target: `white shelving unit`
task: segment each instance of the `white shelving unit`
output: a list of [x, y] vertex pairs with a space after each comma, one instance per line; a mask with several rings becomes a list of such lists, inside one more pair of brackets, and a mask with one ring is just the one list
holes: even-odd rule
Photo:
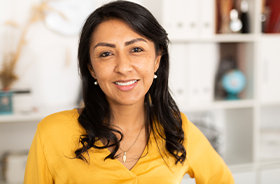
[[[152, 12], [168, 32], [171, 43], [171, 63], [170, 82], [172, 90], [181, 110], [188, 116], [198, 113], [210, 112], [218, 116], [214, 119], [224, 125], [225, 146], [222, 156], [232, 171], [237, 184], [256, 184], [279, 183], [280, 167], [280, 155], [276, 154], [280, 147], [280, 134], [276, 134], [278, 129], [280, 133], [280, 72], [277, 72], [280, 68], [280, 34], [270, 35], [261, 33], [261, 25], [259, 18], [261, 11], [262, 0], [248, 0], [251, 34], [215, 34], [215, 0], [152, 0], [137, 0], [142, 4], [152, 11]], [[233, 101], [215, 100], [213, 95], [214, 77], [218, 63], [222, 55], [221, 50], [235, 55], [246, 77], [247, 83], [246, 88], [242, 95], [242, 99]], [[44, 117], [46, 113], [35, 113], [30, 115], [0, 116], [0, 126], [5, 128], [23, 123], [33, 122], [32, 127]], [[187, 176], [181, 183], [188, 181]]]
[[[237, 184], [250, 184], [279, 183], [280, 167], [280, 81], [280, 43], [280, 34], [265, 34], [261, 33], [261, 24], [260, 20], [262, 0], [248, 0], [249, 4], [249, 10], [250, 34], [216, 34], [214, 29], [215, 25], [215, 6], [216, 0], [199, 0], [195, 1], [187, 0], [157, 0], [153, 1], [143, 0], [143, 4], [147, 6], [166, 29], [169, 34], [171, 45], [170, 49], [171, 53], [170, 57], [171, 61], [170, 84], [174, 96], [181, 110], [191, 119], [192, 115], [201, 113], [210, 112], [218, 116], [215, 120], [223, 123], [225, 134], [225, 147], [222, 156], [231, 169], [234, 175]], [[231, 101], [215, 100], [213, 96], [214, 78], [218, 63], [224, 54], [231, 54], [235, 56], [240, 67], [246, 77], [247, 83], [244, 91], [240, 100]]]

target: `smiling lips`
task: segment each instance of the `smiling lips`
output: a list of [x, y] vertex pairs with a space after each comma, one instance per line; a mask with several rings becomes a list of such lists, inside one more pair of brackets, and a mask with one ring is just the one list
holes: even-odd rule
[[131, 90], [137, 85], [138, 81], [139, 80], [131, 80], [129, 81], [120, 81], [114, 82], [115, 86], [120, 90], [123, 91], [127, 91]]
[[136, 80], [131, 80], [133, 81], [123, 82], [116, 82], [114, 83], [120, 86], [127, 86], [132, 84], [138, 81]]

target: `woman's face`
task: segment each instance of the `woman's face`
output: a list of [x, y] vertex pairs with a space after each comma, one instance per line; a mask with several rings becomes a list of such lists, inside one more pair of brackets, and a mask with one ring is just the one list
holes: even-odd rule
[[110, 105], [124, 105], [143, 104], [145, 95], [151, 86], [154, 79], [154, 74], [159, 66], [161, 55], [156, 55], [155, 47], [153, 42], [135, 32], [125, 23], [120, 20], [114, 19], [103, 22], [99, 25], [93, 33], [90, 48], [90, 53], [91, 65], [89, 69], [93, 77], [97, 80], [100, 87], [105, 94]]

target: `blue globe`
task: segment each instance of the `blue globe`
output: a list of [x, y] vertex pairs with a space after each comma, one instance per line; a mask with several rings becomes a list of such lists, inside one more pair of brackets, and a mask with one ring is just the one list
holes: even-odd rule
[[245, 76], [244, 75], [240, 70], [234, 69], [225, 74], [222, 78], [222, 85], [225, 90], [231, 97], [228, 98], [236, 98], [237, 100], [237, 95], [244, 89], [246, 82]]

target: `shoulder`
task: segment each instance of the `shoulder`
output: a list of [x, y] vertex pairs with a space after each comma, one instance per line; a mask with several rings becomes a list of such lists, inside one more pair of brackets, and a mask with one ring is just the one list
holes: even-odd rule
[[38, 124], [37, 129], [41, 136], [53, 136], [61, 134], [68, 133], [75, 131], [77, 131], [81, 132], [83, 128], [81, 126], [78, 121], [78, 119], [79, 115], [77, 110], [75, 109], [71, 110], [68, 110], [59, 112], [49, 115], [46, 117]]
[[181, 112], [182, 126], [183, 129], [185, 133], [185, 137], [186, 136], [191, 132], [192, 132], [192, 130], [196, 128], [194, 124], [189, 120], [185, 114]]
[[185, 145], [188, 149], [191, 146], [205, 144], [205, 143], [208, 144], [208, 141], [201, 131], [189, 120], [185, 114], [181, 113], [182, 123], [182, 127], [184, 131], [185, 139]]
[[74, 157], [74, 152], [79, 146], [79, 140], [81, 135], [85, 134], [84, 128], [79, 124], [78, 120], [79, 114], [77, 110], [73, 109], [52, 114], [46, 117], [38, 124], [37, 129], [36, 138], [40, 143], [45, 154], [46, 158], [49, 162], [63, 157], [63, 155]]
[[80, 136], [84, 134], [85, 132], [82, 126], [79, 124], [78, 119], [79, 115], [77, 109], [72, 110], [64, 111], [52, 114], [46, 117], [38, 124], [37, 128], [30, 151], [33, 155], [33, 161], [42, 163], [45, 162], [52, 173], [57, 172], [54, 170], [60, 170], [61, 166], [69, 163], [69, 158], [75, 158], [75, 152], [80, 146]]
[[77, 110], [75, 109], [71, 110], [68, 110], [55, 113], [49, 115], [44, 118], [38, 125], [39, 128], [50, 128], [55, 127], [64, 126], [68, 123], [73, 123], [78, 120], [79, 115]]

